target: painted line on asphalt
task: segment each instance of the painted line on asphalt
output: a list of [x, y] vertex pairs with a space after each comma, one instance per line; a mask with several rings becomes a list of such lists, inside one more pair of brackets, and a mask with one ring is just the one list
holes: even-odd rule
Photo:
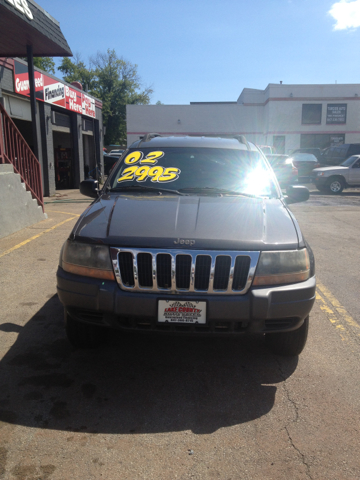
[[340, 303], [334, 296], [324, 285], [319, 282], [316, 283], [318, 287], [322, 293], [334, 308], [345, 321], [347, 324], [354, 328], [358, 330], [360, 330], [360, 326], [352, 317]]
[[[341, 322], [337, 317], [336, 314], [330, 307], [327, 303], [325, 299], [321, 296], [319, 292], [317, 290], [316, 295], [316, 300], [321, 302], [320, 307], [320, 308], [326, 315], [328, 319], [334, 326], [338, 332], [341, 338], [344, 342], [348, 343], [350, 338], [347, 332]], [[319, 287], [319, 283], [317, 280], [317, 287]]]
[[69, 212], [65, 212], [56, 210], [52, 210], [48, 212], [51, 213], [60, 213], [64, 214], [71, 215], [75, 216], [80, 217], [80, 214], [71, 213]]
[[[354, 345], [354, 340], [358, 347], [360, 334], [359, 331], [360, 327], [335, 297], [331, 293], [327, 288], [318, 281], [317, 282], [317, 286], [316, 299], [319, 304], [320, 309], [324, 312], [327, 318], [333, 326], [341, 338], [343, 342], [349, 345]], [[319, 292], [320, 289], [321, 295]]]
[[72, 217], [67, 219], [53, 226], [26, 240], [18, 244], [4, 252], [0, 254], [0, 258], [4, 256], [9, 254], [41, 236], [46, 233], [50, 232], [55, 229], [69, 221], [74, 220], [77, 218], [74, 216]]

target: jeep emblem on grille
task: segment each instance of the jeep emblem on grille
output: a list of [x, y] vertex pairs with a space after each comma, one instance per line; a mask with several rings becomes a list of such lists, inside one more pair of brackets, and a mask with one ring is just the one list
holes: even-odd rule
[[177, 244], [184, 245], [188, 245], [193, 246], [195, 244], [195, 240], [191, 239], [183, 239], [179, 238], [174, 241], [174, 244], [179, 245]]

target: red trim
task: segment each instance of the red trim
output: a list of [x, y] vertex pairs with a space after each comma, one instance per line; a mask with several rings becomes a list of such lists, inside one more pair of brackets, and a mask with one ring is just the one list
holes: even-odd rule
[[270, 131], [265, 134], [330, 134], [334, 135], [347, 134], [360, 134], [360, 131], [341, 131], [343, 132], [335, 131]]
[[22, 136], [20, 132], [2, 105], [0, 103], [0, 164], [8, 163], [12, 164], [15, 172], [19, 174], [26, 187], [27, 190], [31, 192], [32, 197], [35, 198], [44, 211], [43, 194], [41, 178], [41, 168], [39, 162]]
[[264, 106], [271, 101], [299, 101], [325, 102], [329, 101], [336, 102], [341, 101], [356, 100], [356, 101], [360, 100], [360, 96], [353, 96], [351, 97], [291, 97], [287, 98], [277, 97], [267, 99], [265, 102], [259, 103], [241, 103], [238, 105], [249, 106]]

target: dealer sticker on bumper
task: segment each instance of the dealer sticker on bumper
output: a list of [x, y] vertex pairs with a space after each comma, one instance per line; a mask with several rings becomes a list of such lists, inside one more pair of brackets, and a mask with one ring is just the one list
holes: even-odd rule
[[159, 300], [158, 307], [158, 322], [168, 323], [206, 324], [206, 302], [196, 301], [161, 300]]

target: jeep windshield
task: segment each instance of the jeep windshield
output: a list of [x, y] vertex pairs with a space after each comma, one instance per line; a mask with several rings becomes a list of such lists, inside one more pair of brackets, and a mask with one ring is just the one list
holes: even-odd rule
[[273, 179], [273, 175], [262, 155], [256, 151], [233, 149], [164, 147], [156, 150], [148, 148], [131, 149], [110, 176], [106, 187], [112, 191], [130, 191], [149, 192], [153, 189], [157, 191], [167, 191], [171, 190], [177, 193], [196, 195], [211, 195], [215, 194], [278, 197], [279, 193]]

